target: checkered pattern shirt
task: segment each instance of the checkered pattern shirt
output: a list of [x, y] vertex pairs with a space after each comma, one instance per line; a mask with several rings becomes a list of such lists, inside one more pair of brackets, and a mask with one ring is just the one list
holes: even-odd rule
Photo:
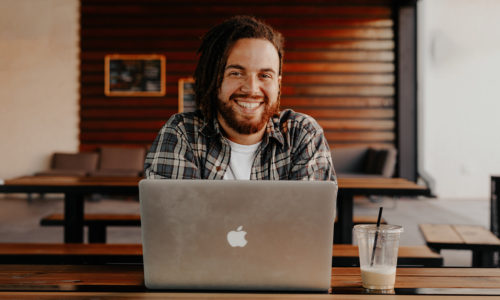
[[[147, 178], [162, 179], [223, 179], [230, 160], [231, 149], [227, 139], [223, 136], [217, 120], [210, 122], [205, 122], [199, 110], [195, 112], [177, 114], [171, 117], [162, 128], [153, 143], [145, 161], [145, 174]], [[283, 110], [278, 117], [270, 118], [261, 144], [258, 149], [252, 166], [250, 179], [255, 180], [327, 180], [336, 181], [328, 144], [321, 128], [314, 119], [309, 116], [289, 110]]]

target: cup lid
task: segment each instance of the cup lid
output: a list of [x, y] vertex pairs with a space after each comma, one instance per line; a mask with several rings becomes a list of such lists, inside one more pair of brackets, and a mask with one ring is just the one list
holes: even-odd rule
[[[354, 226], [353, 231], [362, 233], [366, 232], [367, 233], [373, 233], [377, 232], [377, 228], [376, 224], [359, 224]], [[379, 232], [390, 233], [399, 233], [403, 232], [403, 227], [399, 225], [398, 225], [381, 224], [378, 230]]]

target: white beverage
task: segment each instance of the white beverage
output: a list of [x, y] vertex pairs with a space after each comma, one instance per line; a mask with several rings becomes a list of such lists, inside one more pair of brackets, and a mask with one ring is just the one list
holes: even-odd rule
[[361, 267], [362, 284], [364, 288], [371, 289], [378, 289], [382, 290], [389, 289], [393, 289], [394, 287], [396, 271], [396, 268], [391, 266], [368, 266], [366, 267]]

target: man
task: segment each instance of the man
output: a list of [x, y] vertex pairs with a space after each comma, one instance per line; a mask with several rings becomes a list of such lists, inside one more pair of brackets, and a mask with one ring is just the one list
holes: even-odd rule
[[283, 39], [280, 33], [255, 18], [246, 16], [236, 16], [214, 27], [204, 36], [199, 50], [200, 58], [194, 75], [195, 83], [195, 98], [198, 109], [196, 112], [177, 114], [171, 117], [160, 131], [147, 155], [145, 163], [145, 174], [147, 178], [188, 179], [241, 179], [264, 180], [336, 180], [329, 148], [321, 127], [311, 117], [289, 110], [279, 111], [279, 104], [283, 55]]

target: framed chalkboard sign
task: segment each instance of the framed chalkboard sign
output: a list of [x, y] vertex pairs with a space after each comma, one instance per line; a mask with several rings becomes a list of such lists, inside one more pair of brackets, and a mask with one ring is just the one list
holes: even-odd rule
[[110, 96], [164, 96], [166, 92], [165, 89], [165, 56], [153, 54], [141, 55], [110, 54], [105, 56], [105, 95]]
[[178, 112], [188, 112], [195, 111], [196, 107], [194, 89], [194, 78], [181, 78], [178, 82]]

